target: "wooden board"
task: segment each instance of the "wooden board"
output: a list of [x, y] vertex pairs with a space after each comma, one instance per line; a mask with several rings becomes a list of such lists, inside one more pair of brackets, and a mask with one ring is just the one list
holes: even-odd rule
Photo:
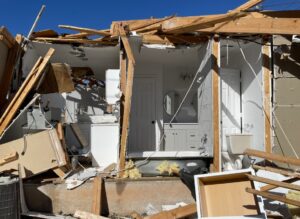
[[214, 172], [218, 172], [221, 171], [221, 157], [220, 152], [221, 154], [220, 143], [220, 77], [219, 66], [220, 50], [219, 46], [220, 46], [219, 40], [220, 39], [216, 38], [213, 40], [212, 51], [212, 73], [213, 101], [213, 164]]
[[0, 154], [8, 154], [17, 152], [19, 156], [17, 160], [12, 161], [1, 166], [0, 167], [0, 172], [3, 171], [12, 169], [17, 170], [18, 168], [18, 164], [21, 164], [22, 177], [27, 178], [42, 172], [58, 167], [66, 165], [67, 163], [65, 159], [64, 153], [55, 129], [40, 132], [35, 134], [24, 136], [23, 138], [0, 145]]
[[122, 125], [121, 139], [120, 152], [119, 167], [119, 171], [122, 170], [119, 174], [120, 177], [122, 177], [124, 173], [125, 164], [126, 158], [127, 142], [128, 138], [129, 126], [130, 117], [131, 103], [132, 92], [134, 75], [134, 65], [130, 59], [128, 62], [127, 80], [126, 85], [125, 101]]
[[159, 213], [152, 215], [144, 217], [144, 219], [171, 219], [184, 218], [195, 214], [197, 210], [196, 208], [196, 204], [193, 203], [182, 207], [180, 207], [167, 211], [163, 211]]
[[261, 151], [257, 150], [249, 149], [245, 149], [247, 150], [243, 153], [250, 156], [251, 156], [263, 158], [268, 160], [275, 161], [283, 163], [290, 164], [298, 166], [300, 166], [300, 159], [295, 158], [291, 157], [286, 157], [279, 155], [274, 154]]
[[101, 176], [98, 176], [94, 178], [93, 187], [93, 195], [92, 193], [93, 200], [92, 204], [91, 213], [98, 215], [101, 215], [102, 205], [102, 192], [104, 184], [103, 180]]
[[270, 62], [271, 56], [271, 51], [270, 43], [266, 42], [266, 44], [262, 46], [262, 51], [263, 75], [263, 79], [264, 99], [264, 112], [265, 122], [264, 120], [265, 126], [265, 135], [264, 133], [265, 139], [265, 151], [269, 153], [272, 153], [271, 134], [272, 134], [271, 127], [272, 122], [271, 115], [271, 60]]
[[0, 119], [0, 137], [4, 131], [12, 120], [21, 106], [26, 97], [40, 78], [44, 72], [45, 68], [48, 63], [54, 52], [54, 48], [50, 48], [46, 55], [45, 55], [44, 59], [38, 59], [38, 60], [18, 91]]
[[201, 217], [234, 216], [239, 216], [256, 215], [261, 214], [256, 198], [252, 195], [245, 192], [246, 187], [253, 188], [254, 184], [248, 179], [248, 177], [244, 174], [252, 172], [249, 170], [242, 170], [240, 171], [232, 171], [221, 173], [200, 175], [195, 177], [197, 190], [196, 194], [197, 198], [197, 206], [200, 212]]

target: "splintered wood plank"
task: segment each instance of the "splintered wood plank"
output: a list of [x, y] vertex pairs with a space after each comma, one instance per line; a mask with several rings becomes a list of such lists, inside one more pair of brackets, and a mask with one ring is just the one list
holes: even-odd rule
[[249, 179], [253, 181], [256, 181], [272, 185], [278, 187], [285, 188], [293, 190], [300, 191], [300, 186], [298, 185], [293, 184], [281, 181], [278, 181], [262, 177], [252, 175], [248, 174], [246, 174]]
[[17, 93], [14, 97], [10, 104], [3, 115], [0, 120], [0, 135], [1, 135], [12, 120], [16, 114], [21, 105], [24, 101], [26, 97], [31, 90], [40, 78], [44, 71], [47, 64], [54, 53], [55, 50], [52, 48], [50, 48], [47, 53], [43, 59], [38, 59], [38, 60], [22, 85], [19, 89]]
[[273, 200], [279, 201], [284, 203], [289, 204], [300, 207], [300, 202], [295, 200], [285, 198], [285, 197], [279, 195], [275, 195], [271, 193], [267, 192], [264, 192], [249, 188], [246, 188], [246, 192], [256, 195], [258, 195], [268, 199]]
[[129, 128], [130, 115], [131, 107], [132, 90], [133, 86], [134, 72], [134, 66], [133, 62], [130, 60], [128, 62], [127, 78], [126, 87], [125, 98], [124, 109], [122, 125], [121, 141], [120, 150], [119, 171], [119, 177], [121, 177], [124, 175], [124, 171], [126, 158], [127, 144]]
[[258, 157], [273, 161], [275, 161], [283, 163], [290, 164], [298, 166], [300, 166], [300, 159], [295, 158], [291, 157], [286, 157], [279, 155], [269, 153], [261, 151], [250, 149], [246, 149], [244, 153], [245, 155]]
[[220, 148], [220, 117], [219, 113], [220, 109], [220, 82], [219, 61], [219, 40], [220, 39], [216, 38], [213, 40], [212, 51], [212, 73], [213, 99], [213, 156], [214, 154], [213, 159], [214, 172], [218, 172], [221, 171]]
[[192, 215], [196, 213], [197, 212], [196, 205], [197, 204], [193, 203], [185, 206], [176, 208], [168, 211], [163, 211], [157, 214], [152, 215], [144, 217], [144, 219], [171, 219], [184, 218]]
[[262, 52], [263, 72], [263, 76], [264, 84], [263, 82], [264, 88], [264, 115], [265, 131], [264, 135], [265, 139], [265, 151], [269, 153], [272, 153], [271, 137], [271, 108], [271, 60], [270, 62], [271, 56], [271, 49], [270, 44], [271, 43], [267, 42], [262, 47]]
[[112, 35], [110, 33], [106, 31], [93, 29], [89, 28], [85, 28], [73, 26], [67, 25], [57, 25], [61, 28], [73, 30], [81, 32], [89, 33], [97, 35], [108, 36]]

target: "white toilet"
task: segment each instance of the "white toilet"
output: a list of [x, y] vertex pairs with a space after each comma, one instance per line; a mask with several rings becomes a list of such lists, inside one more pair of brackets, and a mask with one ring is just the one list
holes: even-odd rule
[[223, 143], [222, 148], [222, 166], [225, 171], [232, 170], [242, 169], [242, 165], [243, 153], [247, 148], [252, 148], [253, 146], [253, 135], [251, 134], [229, 134], [231, 135], [226, 135], [226, 143]]

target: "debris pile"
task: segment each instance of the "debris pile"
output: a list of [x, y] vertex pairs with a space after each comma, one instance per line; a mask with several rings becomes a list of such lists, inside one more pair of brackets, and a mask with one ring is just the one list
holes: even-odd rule
[[[164, 18], [112, 22], [110, 29], [101, 30], [65, 25], [58, 25], [63, 29], [76, 32], [60, 34], [52, 30], [33, 31], [43, 8], [27, 37], [18, 35], [14, 38], [3, 26], [0, 30], [0, 50], [3, 66], [0, 70], [0, 216], [17, 218], [21, 215], [33, 218], [80, 218], [84, 219], [125, 218], [147, 219], [166, 218], [246, 217], [261, 218], [276, 214], [289, 215], [283, 211], [298, 213], [300, 187], [297, 183], [300, 175], [296, 168], [300, 166], [300, 159], [272, 153], [273, 120], [278, 124], [294, 154], [298, 155], [272, 110], [274, 88], [271, 82], [273, 78], [274, 56], [280, 53], [280, 63], [293, 61], [295, 70], [300, 66], [296, 58], [288, 56], [291, 50], [273, 49], [273, 35], [287, 35], [297, 43], [297, 37], [300, 33], [300, 12], [270, 11], [252, 10], [263, 0], [251, 0], [226, 14], [186, 17], [169, 16]], [[14, 203], [2, 202], [8, 192], [17, 199]]]

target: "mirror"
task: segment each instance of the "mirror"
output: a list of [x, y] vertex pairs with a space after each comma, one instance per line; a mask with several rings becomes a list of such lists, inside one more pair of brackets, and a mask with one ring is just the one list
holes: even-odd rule
[[171, 116], [174, 115], [176, 110], [177, 110], [179, 102], [178, 100], [179, 98], [179, 94], [175, 91], [170, 91], [166, 93], [164, 97], [164, 104], [163, 102], [164, 109], [167, 114]]

